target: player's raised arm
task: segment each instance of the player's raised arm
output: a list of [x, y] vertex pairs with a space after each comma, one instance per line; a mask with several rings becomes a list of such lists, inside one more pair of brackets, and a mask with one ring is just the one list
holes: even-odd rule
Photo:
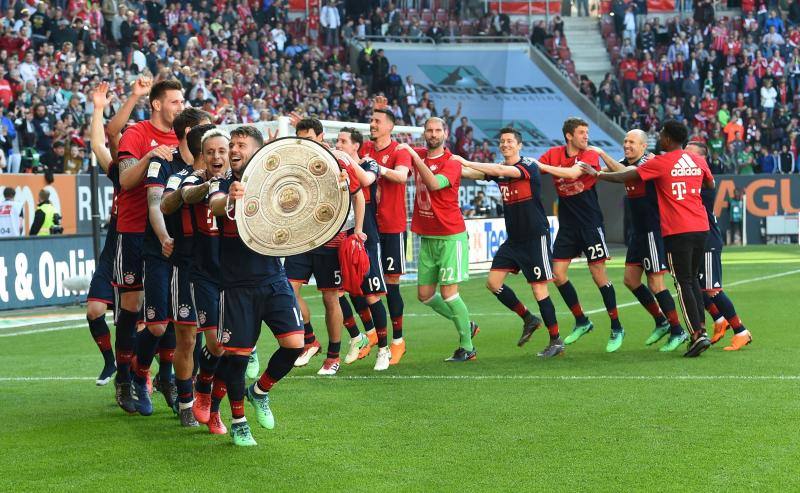
[[110, 139], [116, 137], [122, 130], [129, 119], [139, 99], [144, 96], [148, 95], [152, 86], [153, 82], [150, 77], [140, 77], [133, 83], [131, 95], [125, 101], [122, 106], [107, 124], [106, 131]]
[[92, 152], [96, 155], [97, 162], [106, 173], [113, 159], [111, 152], [105, 144], [106, 140], [104, 126], [104, 111], [110, 102], [107, 94], [110, 87], [106, 81], [97, 86], [91, 95], [93, 106], [93, 112], [90, 124], [90, 143]]

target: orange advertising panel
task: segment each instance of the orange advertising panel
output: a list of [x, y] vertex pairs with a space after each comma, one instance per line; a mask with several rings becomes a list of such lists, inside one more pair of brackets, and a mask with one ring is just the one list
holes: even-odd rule
[[10, 186], [16, 190], [15, 200], [24, 204], [26, 235], [32, 223], [35, 210], [38, 203], [39, 190], [46, 189], [50, 192], [50, 201], [61, 215], [64, 234], [75, 234], [77, 228], [76, 224], [77, 220], [76, 206], [77, 202], [76, 192], [77, 186], [75, 175], [56, 175], [54, 183], [48, 185], [43, 175], [31, 174], [0, 174], [0, 190]]

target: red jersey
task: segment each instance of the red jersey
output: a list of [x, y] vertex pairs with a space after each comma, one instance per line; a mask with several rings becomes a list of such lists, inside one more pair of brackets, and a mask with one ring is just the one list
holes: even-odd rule
[[[348, 176], [350, 197], [352, 202], [352, 196], [358, 193], [361, 188], [360, 183], [353, 168], [349, 163], [337, 158], [340, 169], [346, 171]], [[350, 216], [354, 214], [354, 209], [351, 203], [351, 211], [343, 230], [322, 246], [324, 248], [338, 248], [343, 242], [346, 237], [346, 233], [345, 229], [349, 229]]]
[[637, 167], [637, 172], [642, 180], [653, 180], [656, 186], [662, 230], [664, 236], [693, 232], [709, 231], [709, 224], [707, 214], [702, 202], [701, 193], [703, 180], [713, 178], [704, 158], [695, 154], [680, 149], [656, 157]]
[[[142, 121], [129, 128], [123, 133], [119, 145], [118, 157], [119, 161], [131, 158], [139, 160], [154, 148], [160, 145], [178, 147], [178, 140], [172, 128], [167, 132], [162, 132], [148, 121]], [[144, 233], [147, 220], [147, 206], [146, 191], [143, 180], [137, 186], [129, 190], [121, 189], [118, 199], [119, 212], [117, 228], [120, 233]]]
[[[411, 229], [414, 233], [424, 236], [447, 236], [462, 233], [466, 231], [465, 223], [461, 213], [458, 197], [461, 175], [461, 164], [453, 159], [450, 151], [446, 149], [443, 154], [434, 158], [425, 157], [424, 162], [434, 174], [446, 177], [450, 186], [430, 192], [414, 166], [414, 174], [416, 189]], [[422, 156], [422, 152], [417, 152]]]
[[[559, 197], [558, 215], [560, 224], [580, 228], [595, 228], [603, 225], [603, 218], [595, 189], [596, 177], [583, 174], [578, 179], [573, 179], [553, 177], [555, 187]], [[568, 156], [566, 146], [560, 146], [551, 148], [539, 158], [540, 163], [558, 167], [569, 168], [579, 161], [589, 164], [595, 169], [600, 170], [599, 156], [596, 152], [589, 150], [583, 150], [574, 156]]]
[[[383, 179], [378, 181], [378, 188], [376, 196], [377, 208], [377, 220], [380, 233], [401, 233], [406, 231], [407, 214], [406, 201], [406, 183], [399, 184], [388, 180]], [[390, 169], [394, 169], [399, 166], [403, 166], [409, 169], [413, 167], [410, 154], [406, 151], [396, 151], [399, 142], [392, 140], [388, 146], [383, 149], [377, 150], [373, 141], [366, 142], [361, 147], [359, 153], [360, 157], [368, 156], [377, 161], [379, 165]]]

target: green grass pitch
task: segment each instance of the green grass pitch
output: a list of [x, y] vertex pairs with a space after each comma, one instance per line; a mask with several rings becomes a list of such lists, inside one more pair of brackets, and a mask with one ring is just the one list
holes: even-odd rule
[[[800, 252], [797, 246], [730, 248], [724, 254], [724, 283], [740, 315], [753, 334], [754, 344], [735, 354], [715, 347], [696, 360], [683, 359], [679, 353], [663, 354], [643, 344], [654, 323], [622, 284], [623, 255], [609, 263], [627, 339], [618, 354], [604, 353], [610, 323], [584, 263], [570, 271], [585, 310], [590, 311], [596, 330], [568, 348], [564, 358], [544, 361], [534, 355], [546, 344], [546, 331], [537, 332], [527, 347], [516, 348], [521, 323], [484, 288], [484, 278], [476, 275], [461, 292], [481, 330], [475, 341], [479, 360], [464, 364], [444, 364], [458, 342], [454, 328], [418, 302], [412, 284], [403, 288], [406, 307], [405, 332], [409, 351], [400, 365], [378, 375], [373, 370], [374, 357], [344, 366], [336, 378], [316, 378], [322, 356], [277, 385], [271, 396], [278, 427], [270, 432], [259, 428], [250, 407], [246, 407], [259, 447], [235, 449], [227, 436], [210, 436], [204, 427], [185, 431], [155, 393], [153, 417], [127, 416], [113, 403], [113, 385], [97, 388], [93, 383], [102, 361], [85, 325], [63, 321], [80, 308], [50, 310], [65, 319], [32, 328], [0, 328], [0, 491], [93, 491], [161, 489], [171, 491], [539, 491], [800, 491], [800, 371], [798, 319]], [[551, 288], [563, 335], [570, 332], [573, 320], [555, 289]], [[324, 346], [326, 340], [319, 297], [309, 288], [315, 328]], [[530, 291], [518, 275], [508, 281], [526, 305], [535, 307]], [[259, 347], [263, 367], [276, 342], [265, 329]], [[230, 424], [227, 399], [223, 404], [224, 419]]]

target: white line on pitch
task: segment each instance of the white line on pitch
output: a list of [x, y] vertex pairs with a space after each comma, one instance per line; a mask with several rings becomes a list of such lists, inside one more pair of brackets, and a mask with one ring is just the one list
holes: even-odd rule
[[[86, 323], [60, 326], [9, 333], [4, 334], [0, 333], [0, 338], [49, 332], [66, 330], [77, 328], [86, 327]], [[727, 287], [735, 286], [787, 276], [800, 273], [800, 269], [790, 271], [731, 282], [726, 284]], [[434, 313], [426, 312], [420, 313], [409, 313], [404, 315], [404, 317], [417, 317], [438, 316]], [[471, 315], [480, 316], [490, 316], [508, 314], [508, 311], [495, 312], [473, 313]], [[605, 312], [606, 308], [600, 308], [589, 310], [584, 313], [588, 315]], [[639, 305], [638, 301], [620, 304], [617, 308], [624, 308]], [[558, 312], [566, 316], [567, 312]]]
[[[489, 380], [532, 381], [587, 381], [610, 380], [643, 381], [800, 381], [800, 375], [548, 375], [384, 375], [357, 375], [351, 376], [341, 375], [329, 378], [312, 375], [287, 376], [291, 380], [346, 380], [355, 381], [388, 380]], [[0, 377], [0, 382], [35, 382], [58, 381], [93, 381], [96, 377]]]

